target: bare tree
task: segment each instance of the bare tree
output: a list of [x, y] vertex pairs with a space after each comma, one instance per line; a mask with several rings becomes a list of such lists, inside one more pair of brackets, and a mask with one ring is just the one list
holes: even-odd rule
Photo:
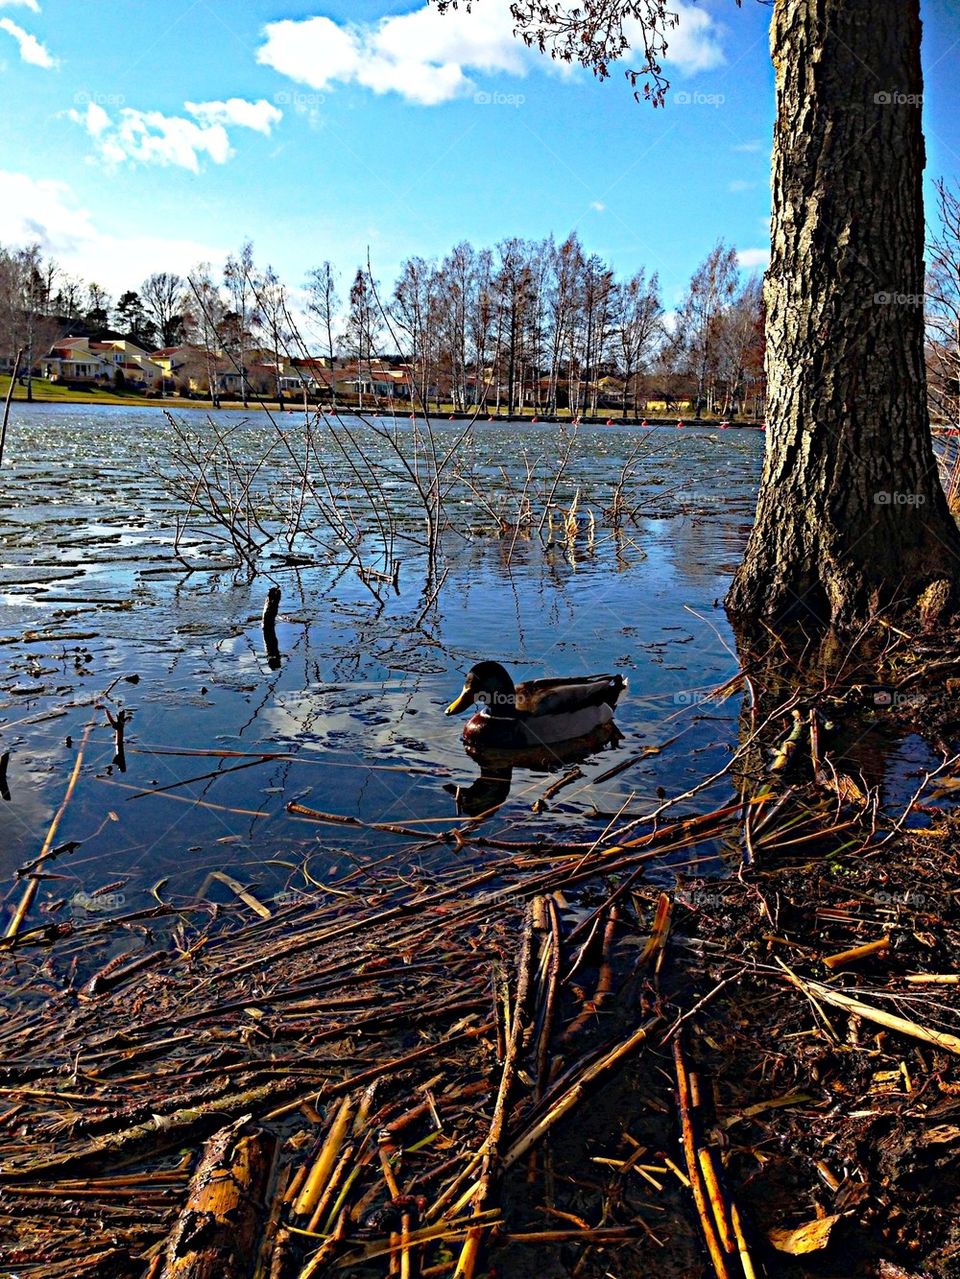
[[254, 299], [261, 324], [273, 358], [275, 394], [279, 407], [283, 410], [282, 363], [294, 336], [285, 287], [271, 265], [253, 280]]
[[584, 256], [576, 235], [572, 234], [554, 252], [551, 259], [552, 281], [548, 303], [549, 327], [548, 342], [549, 364], [548, 410], [556, 415], [559, 400], [558, 389], [562, 369], [565, 365], [567, 373], [566, 403], [572, 406], [574, 397], [572, 381], [574, 357], [574, 335], [578, 305], [582, 290], [582, 276], [584, 268]]
[[585, 264], [583, 276], [582, 310], [583, 358], [585, 386], [584, 391], [584, 407], [589, 411], [596, 412], [600, 378], [610, 335], [611, 306], [613, 299], [613, 273], [597, 255], [592, 255]]
[[658, 277], [656, 273], [648, 280], [642, 268], [617, 289], [614, 302], [613, 339], [623, 379], [622, 411], [625, 415], [628, 392], [632, 390], [632, 414], [637, 417], [639, 376], [647, 365], [663, 332], [662, 307]]
[[756, 352], [759, 344], [762, 361], [763, 323], [762, 280], [755, 276], [748, 279], [719, 317], [717, 327], [716, 373], [723, 395], [721, 411], [724, 415], [741, 410], [745, 398], [747, 380], [756, 370]]
[[[435, 292], [437, 280], [435, 264], [420, 257], [415, 257], [404, 261], [394, 291], [390, 312], [392, 321], [408, 342], [417, 396], [424, 407], [428, 407], [431, 388], [435, 380], [437, 335], [434, 328], [436, 317]], [[351, 310], [354, 304], [354, 296], [360, 277], [359, 273], [351, 294]], [[363, 295], [358, 295], [362, 306]]]
[[694, 273], [687, 295], [681, 306], [678, 324], [687, 358], [687, 368], [695, 383], [695, 414], [699, 419], [707, 402], [709, 374], [716, 372], [722, 317], [734, 294], [738, 278], [736, 251], [719, 241]]
[[194, 348], [198, 364], [203, 370], [214, 409], [220, 407], [220, 374], [222, 361], [220, 353], [221, 334], [227, 310], [226, 302], [213, 280], [209, 264], [201, 264], [190, 272], [187, 282], [191, 304], [183, 317], [188, 340]]
[[141, 285], [140, 296], [144, 310], [154, 326], [161, 347], [166, 348], [178, 345], [183, 335], [184, 288], [186, 283], [178, 274], [164, 271], [149, 275]]
[[253, 277], [255, 271], [252, 242], [245, 241], [237, 256], [229, 255], [225, 262], [223, 278], [224, 285], [231, 299], [229, 331], [227, 336], [231, 358], [235, 361], [240, 381], [241, 396], [244, 407], [249, 405], [249, 392], [247, 358], [248, 347], [252, 342], [252, 334], [259, 318], [256, 311]]
[[330, 262], [326, 259], [321, 265], [310, 272], [308, 279], [308, 296], [307, 311], [316, 318], [320, 325], [326, 340], [326, 351], [333, 374], [331, 380], [333, 406], [336, 407], [336, 389], [334, 325], [339, 312], [341, 302], [337, 291], [335, 271]]
[[37, 363], [60, 334], [60, 324], [51, 314], [51, 290], [57, 274], [56, 263], [44, 259], [39, 245], [35, 244], [26, 248], [10, 251], [0, 250], [0, 346], [6, 356], [13, 358], [18, 350], [23, 350], [20, 379], [25, 386], [28, 401], [32, 401], [34, 376]]
[[939, 233], [931, 238], [928, 248], [929, 264], [926, 284], [928, 373], [928, 384], [932, 410], [942, 418], [960, 427], [960, 192], [953, 190], [941, 179], [937, 184], [939, 223]]
[[372, 382], [372, 362], [374, 349], [380, 326], [379, 309], [372, 280], [367, 271], [361, 267], [357, 272], [350, 291], [345, 339], [349, 352], [357, 361], [358, 377], [357, 387], [359, 407], [363, 408], [363, 391], [364, 375], [368, 382]]

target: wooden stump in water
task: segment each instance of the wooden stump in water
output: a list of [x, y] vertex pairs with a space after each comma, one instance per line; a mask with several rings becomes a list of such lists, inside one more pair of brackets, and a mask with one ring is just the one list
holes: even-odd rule
[[262, 617], [262, 627], [269, 668], [278, 670], [280, 666], [280, 654], [275, 625], [281, 598], [281, 590], [277, 585], [269, 588]]
[[223, 1129], [209, 1140], [189, 1187], [186, 1202], [171, 1232], [157, 1279], [246, 1279], [252, 1258], [256, 1256], [267, 1188], [272, 1169], [276, 1145], [275, 1137], [244, 1122]]

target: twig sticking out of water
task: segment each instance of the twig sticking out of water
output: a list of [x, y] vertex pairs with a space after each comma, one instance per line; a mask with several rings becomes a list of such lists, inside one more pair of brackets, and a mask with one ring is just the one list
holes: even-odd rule
[[23, 349], [19, 349], [16, 354], [14, 365], [12, 372], [5, 403], [2, 421], [0, 428], [0, 466], [2, 463], [8, 422], [14, 389], [16, 385], [23, 353]]

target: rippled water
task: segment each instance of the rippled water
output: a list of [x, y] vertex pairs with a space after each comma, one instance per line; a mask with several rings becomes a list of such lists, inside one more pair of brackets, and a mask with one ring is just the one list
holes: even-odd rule
[[[39, 901], [74, 900], [119, 879], [126, 908], [144, 903], [158, 879], [163, 899], [186, 900], [202, 888], [210, 870], [226, 869], [268, 896], [286, 884], [290, 866], [311, 852], [317, 877], [351, 857], [387, 856], [398, 837], [300, 821], [285, 810], [290, 800], [347, 817], [443, 830], [457, 823], [449, 786], [470, 784], [478, 770], [459, 744], [460, 723], [442, 716], [468, 668], [481, 657], [501, 659], [518, 678], [620, 670], [630, 683], [616, 717], [624, 739], [582, 765], [585, 776], [559, 793], [540, 816], [530, 806], [556, 777], [517, 770], [509, 800], [484, 826], [489, 834], [517, 839], [539, 828], [595, 836], [623, 805], [637, 812], [656, 803], [658, 787], [676, 794], [722, 766], [736, 740], [739, 699], [703, 705], [701, 695], [735, 674], [737, 663], [721, 601], [751, 520], [764, 437], [751, 430], [653, 431], [623, 495], [639, 512], [617, 538], [601, 512], [641, 431], [613, 426], [581, 431], [553, 500], [566, 511], [578, 495], [576, 538], [491, 535], [491, 507], [508, 512], [530, 464], [542, 492], [566, 443], [555, 426], [477, 424], [460, 451], [461, 474], [446, 498], [454, 528], [443, 538], [443, 585], [434, 603], [421, 552], [411, 541], [401, 546], [400, 594], [385, 589], [378, 603], [351, 568], [313, 551], [314, 563], [290, 565], [271, 546], [258, 576], [210, 565], [225, 556], [208, 529], [188, 532], [189, 556], [205, 567], [189, 573], [172, 555], [179, 501], [168, 488], [174, 433], [159, 409], [36, 406], [13, 413], [0, 491], [0, 655], [0, 751], [11, 751], [0, 879], [36, 855], [64, 791], [86, 723], [95, 718], [78, 785], [55, 839], [82, 844], [53, 863]], [[270, 583], [281, 586], [280, 669], [270, 668], [258, 620]], [[253, 460], [271, 440], [265, 420], [220, 414], [233, 430], [230, 446]], [[130, 711], [125, 773], [113, 766], [114, 734], [93, 701], [112, 685], [110, 708]], [[279, 753], [273, 761], [163, 754], [153, 748]], [[679, 740], [602, 784], [591, 780], [640, 750]], [[357, 453], [376, 460], [383, 441], [357, 426]], [[341, 475], [358, 527], [371, 528], [371, 513]], [[266, 478], [284, 488], [283, 451], [268, 463]], [[178, 414], [188, 430], [208, 435], [205, 415]], [[462, 423], [437, 425], [439, 443], [454, 441]], [[400, 523], [409, 533], [420, 526], [412, 505]], [[297, 448], [298, 424], [283, 423]], [[402, 495], [402, 476], [383, 482]]]

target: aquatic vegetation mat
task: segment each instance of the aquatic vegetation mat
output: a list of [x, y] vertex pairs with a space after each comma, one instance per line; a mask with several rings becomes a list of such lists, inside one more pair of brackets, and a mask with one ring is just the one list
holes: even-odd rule
[[[396, 834], [371, 832], [383, 851], [337, 880], [295, 890], [267, 907], [249, 887], [224, 874], [236, 905], [162, 906], [99, 922], [10, 927], [0, 949], [8, 1015], [0, 1033], [0, 1214], [4, 1273], [27, 1276], [320, 1275], [554, 1275], [912, 1273], [876, 1265], [937, 1253], [949, 1270], [954, 1228], [947, 1173], [960, 1142], [956, 956], [960, 951], [951, 817], [924, 832], [876, 831], [861, 809], [798, 781], [701, 815], [629, 824], [589, 844], [493, 840], [468, 823], [456, 835], [458, 862], [436, 840], [396, 846]], [[644, 867], [666, 851], [743, 838], [749, 820], [753, 862], [728, 881], [683, 880], [671, 894], [643, 884]]]

